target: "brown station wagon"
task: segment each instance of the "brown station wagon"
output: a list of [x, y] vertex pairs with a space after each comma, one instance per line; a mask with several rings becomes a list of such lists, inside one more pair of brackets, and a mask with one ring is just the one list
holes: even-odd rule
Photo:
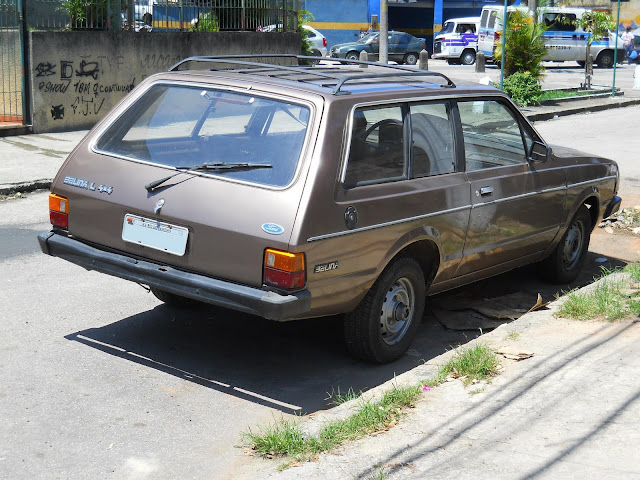
[[619, 177], [616, 162], [546, 143], [513, 103], [498, 89], [476, 85], [457, 85], [441, 74], [412, 68], [332, 59], [315, 66], [298, 66], [296, 57], [281, 55], [265, 63], [266, 58], [194, 57], [147, 79], [90, 132], [67, 159], [51, 185], [50, 218], [54, 229], [38, 236], [42, 250], [82, 266], [149, 286], [158, 299], [175, 306], [196, 300], [280, 321], [343, 314], [345, 342], [353, 356], [376, 362], [390, 362], [403, 354], [415, 337], [429, 295], [536, 262], [545, 278], [562, 283], [573, 280], [582, 266], [594, 225], [620, 208]]

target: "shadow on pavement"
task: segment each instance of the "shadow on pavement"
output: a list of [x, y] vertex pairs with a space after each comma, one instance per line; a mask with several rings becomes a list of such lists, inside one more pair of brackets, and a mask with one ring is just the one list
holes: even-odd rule
[[[381, 384], [455, 347], [478, 337], [486, 328], [467, 327], [452, 329], [446, 328], [428, 309], [417, 339], [408, 353], [396, 362], [386, 365], [373, 365], [355, 360], [348, 355], [342, 339], [342, 325], [339, 316], [286, 323], [276, 323], [252, 316], [204, 305], [189, 310], [160, 305], [153, 309], [101, 327], [83, 330], [65, 337], [104, 352], [212, 389], [285, 412], [306, 414], [333, 407], [329, 392], [365, 391]], [[461, 297], [471, 301], [502, 296], [517, 292], [532, 306], [540, 293], [545, 302], [553, 300], [557, 292], [590, 283], [600, 270], [599, 256], [590, 253], [581, 276], [574, 285], [566, 286], [547, 285], [536, 278], [535, 267], [527, 267], [434, 297], [429, 305]], [[613, 268], [624, 265], [622, 261], [610, 259], [603, 265]]]

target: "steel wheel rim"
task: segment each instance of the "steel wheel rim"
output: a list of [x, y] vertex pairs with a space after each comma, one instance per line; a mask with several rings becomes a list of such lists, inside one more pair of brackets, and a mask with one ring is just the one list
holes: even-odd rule
[[463, 63], [466, 65], [470, 65], [474, 63], [475, 59], [475, 58], [472, 54], [468, 53], [463, 56]]
[[403, 277], [394, 281], [385, 294], [381, 307], [380, 318], [380, 331], [383, 342], [388, 345], [395, 345], [403, 339], [413, 320], [415, 308], [415, 291], [412, 282], [408, 279]]
[[411, 65], [416, 64], [418, 59], [417, 58], [415, 55], [411, 54], [406, 56], [406, 63], [411, 64]]
[[584, 226], [582, 222], [578, 221], [572, 224], [568, 230], [563, 248], [563, 263], [566, 269], [570, 270], [576, 265], [579, 260], [581, 252], [583, 248], [584, 238]]

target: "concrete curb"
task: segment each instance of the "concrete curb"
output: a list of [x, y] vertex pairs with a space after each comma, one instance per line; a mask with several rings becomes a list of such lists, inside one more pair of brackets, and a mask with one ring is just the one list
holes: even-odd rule
[[52, 180], [53, 179], [40, 179], [38, 180], [23, 182], [8, 184], [0, 184], [0, 195], [7, 195], [13, 193], [25, 193], [32, 192], [36, 190], [44, 189], [49, 190]]
[[640, 105], [640, 98], [634, 99], [627, 99], [620, 101], [614, 100], [610, 102], [601, 103], [571, 107], [563, 106], [564, 107], [557, 110], [550, 109], [545, 112], [539, 112], [523, 110], [527, 118], [531, 121], [546, 121], [557, 117], [583, 113], [600, 111], [631, 106]]

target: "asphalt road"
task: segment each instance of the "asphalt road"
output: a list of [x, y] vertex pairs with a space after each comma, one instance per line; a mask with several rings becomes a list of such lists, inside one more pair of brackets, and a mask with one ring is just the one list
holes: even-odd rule
[[[0, 303], [4, 317], [0, 325], [0, 477], [13, 479], [64, 478], [134, 478], [139, 479], [234, 478], [245, 469], [255, 467], [238, 447], [242, 433], [250, 427], [267, 424], [280, 415], [312, 413], [330, 407], [326, 392], [369, 389], [479, 334], [479, 329], [448, 330], [434, 316], [426, 316], [418, 341], [404, 358], [388, 366], [372, 366], [350, 359], [342, 343], [339, 320], [334, 318], [281, 324], [207, 307], [179, 311], [163, 305], [138, 285], [83, 269], [39, 252], [35, 234], [48, 229], [46, 192], [39, 192], [22, 199], [0, 202]], [[638, 176], [629, 135], [640, 107], [554, 120], [536, 126], [548, 141], [608, 155], [621, 163], [623, 191], [632, 196]], [[539, 292], [546, 301], [568, 286], [550, 286], [538, 282], [533, 268], [524, 268], [434, 299], [442, 303], [459, 297], [482, 299], [521, 292], [531, 306]], [[599, 270], [602, 253], [590, 252], [585, 270], [576, 285], [587, 284]], [[626, 253], [611, 251], [605, 265], [614, 266], [625, 264]]]

